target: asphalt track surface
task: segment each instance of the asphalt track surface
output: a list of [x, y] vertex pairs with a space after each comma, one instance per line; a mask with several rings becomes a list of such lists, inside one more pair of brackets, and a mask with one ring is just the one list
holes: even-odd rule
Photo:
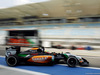
[[[24, 65], [26, 66], [22, 65], [20, 65], [13, 68], [20, 69], [31, 71], [33, 72], [33, 71], [37, 72], [42, 73], [53, 75], [68, 75], [66, 74], [71, 75], [100, 75], [100, 69], [87, 68], [81, 67], [72, 68], [65, 66], [61, 65], [47, 66], [34, 66]], [[89, 61], [90, 65], [89, 67], [91, 67], [100, 68], [100, 57], [86, 56], [81, 56], [87, 59]], [[7, 75], [7, 73], [11, 73], [11, 72], [13, 73], [9, 75], [14, 75], [12, 74], [17, 75], [19, 74], [17, 73], [27, 75], [36, 75], [34, 74], [23, 73], [26, 71], [22, 72], [17, 72], [15, 71], [9, 70], [9, 66], [8, 69], [4, 69], [4, 71], [2, 71], [1, 72], [2, 68], [0, 71], [1, 71], [0, 73], [4, 75]], [[5, 58], [4, 57], [0, 57], [0, 65], [7, 66], [6, 61], [5, 63]], [[5, 50], [4, 49], [6, 48], [0, 48], [0, 55], [3, 56], [5, 55]]]

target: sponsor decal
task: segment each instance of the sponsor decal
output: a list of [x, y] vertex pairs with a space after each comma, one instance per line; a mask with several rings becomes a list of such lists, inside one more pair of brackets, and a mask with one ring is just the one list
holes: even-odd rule
[[29, 62], [42, 63], [47, 63], [51, 61], [52, 61], [52, 56], [34, 56], [28, 60]]
[[37, 58], [32, 58], [33, 61], [44, 61], [48, 59], [48, 57], [41, 57]]

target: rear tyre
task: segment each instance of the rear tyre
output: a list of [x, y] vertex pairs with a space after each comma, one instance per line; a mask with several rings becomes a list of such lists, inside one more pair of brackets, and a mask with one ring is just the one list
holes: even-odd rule
[[6, 58], [6, 63], [9, 64], [7, 65], [12, 67], [15, 66], [19, 63], [18, 57], [16, 56], [10, 56]]
[[76, 67], [76, 66], [78, 63], [77, 58], [73, 56], [70, 56], [67, 60], [67, 65], [70, 67]]

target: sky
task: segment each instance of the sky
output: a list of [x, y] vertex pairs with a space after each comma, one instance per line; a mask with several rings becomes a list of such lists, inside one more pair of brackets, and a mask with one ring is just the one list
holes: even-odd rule
[[0, 9], [7, 8], [20, 5], [32, 3], [42, 2], [46, 1], [50, 1], [48, 0], [0, 0]]

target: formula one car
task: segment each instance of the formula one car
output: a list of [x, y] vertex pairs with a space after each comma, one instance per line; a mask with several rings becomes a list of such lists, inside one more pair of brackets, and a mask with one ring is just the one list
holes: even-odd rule
[[6, 62], [8, 65], [9, 66], [15, 66], [19, 64], [26, 64], [41, 65], [51, 65], [58, 64], [62, 62], [70, 67], [76, 67], [76, 65], [85, 66], [89, 66], [89, 62], [85, 59], [79, 56], [77, 56], [73, 55], [68, 52], [64, 53], [54, 53], [56, 52], [49, 53], [45, 51], [44, 47], [35, 47], [28, 50], [21, 52], [21, 50], [20, 52], [21, 48], [17, 46], [12, 47], [6, 48], [6, 51], [5, 56]]

